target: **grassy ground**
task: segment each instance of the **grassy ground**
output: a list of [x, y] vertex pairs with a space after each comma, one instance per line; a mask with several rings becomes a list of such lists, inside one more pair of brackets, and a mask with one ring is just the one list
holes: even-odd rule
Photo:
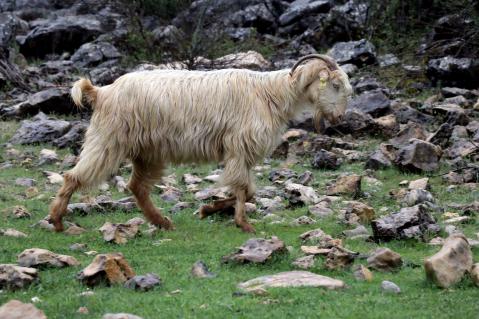
[[[407, 264], [397, 273], [374, 273], [374, 280], [370, 283], [356, 281], [351, 271], [325, 271], [319, 260], [312, 272], [344, 280], [350, 288], [340, 291], [304, 288], [271, 290], [268, 296], [235, 295], [237, 283], [259, 276], [292, 269], [291, 262], [300, 255], [298, 237], [302, 232], [319, 227], [337, 238], [348, 227], [339, 223], [335, 217], [320, 220], [316, 225], [289, 227], [290, 219], [307, 214], [307, 208], [288, 209], [278, 214], [288, 218], [286, 223], [273, 225], [261, 222], [255, 225], [259, 236], [277, 236], [294, 249], [290, 254], [275, 258], [263, 265], [225, 265], [220, 263], [221, 257], [231, 252], [252, 236], [240, 232], [227, 217], [215, 217], [201, 222], [193, 213], [201, 203], [195, 202], [194, 207], [172, 216], [177, 231], [159, 233], [153, 237], [143, 236], [129, 241], [125, 246], [105, 243], [97, 230], [106, 221], [123, 222], [142, 213], [137, 210], [130, 212], [113, 211], [84, 217], [72, 215], [68, 218], [89, 230], [80, 236], [68, 236], [29, 227], [47, 214], [48, 206], [58, 186], [48, 185], [42, 170], [60, 171], [59, 166], [49, 165], [38, 167], [27, 165], [0, 170], [0, 211], [6, 212], [0, 219], [0, 228], [11, 227], [29, 234], [28, 238], [20, 239], [0, 237], [0, 263], [15, 263], [17, 254], [28, 248], [36, 247], [74, 256], [80, 261], [81, 266], [62, 269], [45, 269], [40, 272], [41, 281], [28, 289], [14, 292], [0, 292], [0, 305], [14, 298], [28, 303], [33, 296], [41, 299], [36, 305], [51, 318], [100, 318], [106, 312], [126, 312], [149, 318], [389, 318], [479, 318], [478, 290], [469, 280], [465, 280], [452, 289], [442, 290], [426, 282], [422, 265], [423, 259], [440, 249], [417, 241], [396, 241], [380, 244], [400, 253]], [[88, 289], [75, 280], [75, 275], [94, 258], [81, 253], [70, 251], [68, 247], [74, 243], [88, 243], [88, 249], [101, 253], [122, 252], [138, 275], [153, 272], [161, 276], [164, 285], [147, 293], [136, 292], [120, 287], [96, 287], [93, 296], [78, 296]], [[370, 197], [362, 199], [375, 208], [377, 213], [383, 206], [390, 212], [399, 208], [398, 204], [387, 195], [390, 190], [397, 187], [401, 180], [411, 180], [421, 176], [403, 174], [395, 170], [378, 171], [376, 177], [382, 182], [382, 186], [363, 185], [363, 189]], [[478, 192], [459, 188], [454, 193], [447, 192], [439, 177], [433, 177], [431, 190], [442, 207], [451, 202], [468, 203], [479, 197]], [[363, 173], [362, 164], [344, 164], [338, 172], [314, 170], [315, 186], [319, 194], [324, 194], [324, 184], [342, 171]], [[218, 276], [213, 279], [193, 279], [189, 270], [196, 260], [203, 260]], [[28, 200], [25, 196], [25, 188], [14, 184], [16, 177], [36, 178], [39, 195]], [[193, 172], [205, 177], [214, 166], [172, 167], [168, 173], [175, 173], [179, 182], [184, 172]], [[6, 216], [14, 205], [25, 205], [34, 216], [29, 220], [14, 220]], [[365, 254], [376, 248], [376, 244], [358, 240], [345, 240], [345, 247]], [[400, 295], [383, 294], [380, 289], [381, 280], [391, 280], [403, 289]], [[0, 129], [0, 144], [7, 141], [18, 124], [11, 122], [2, 122]], [[49, 145], [14, 147], [35, 156]], [[477, 216], [475, 222], [461, 227], [469, 237], [478, 232]], [[300, 159], [300, 163], [292, 168], [298, 172], [309, 169], [309, 159]], [[152, 195], [155, 203], [166, 210], [172, 205], [159, 201], [159, 193]], [[89, 315], [77, 314], [77, 308], [88, 307]], [[258, 180], [259, 185], [270, 185], [266, 175]], [[126, 196], [109, 189], [115, 199]], [[182, 200], [192, 201], [194, 197], [186, 192]], [[479, 250], [474, 248], [475, 262], [479, 261]], [[79, 201], [81, 193], [73, 197], [73, 202]], [[4, 147], [0, 156], [6, 159]], [[280, 162], [273, 162], [273, 167], [278, 166]], [[67, 151], [57, 151], [63, 156]], [[167, 238], [172, 241], [160, 241]]]

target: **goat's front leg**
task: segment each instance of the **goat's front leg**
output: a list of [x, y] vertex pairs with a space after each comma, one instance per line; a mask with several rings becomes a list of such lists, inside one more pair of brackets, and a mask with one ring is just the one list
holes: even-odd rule
[[244, 189], [240, 189], [235, 192], [236, 198], [235, 212], [234, 219], [237, 226], [241, 228], [243, 232], [254, 233], [255, 231], [254, 227], [250, 224], [248, 223], [245, 210], [245, 204], [247, 197], [247, 191]]

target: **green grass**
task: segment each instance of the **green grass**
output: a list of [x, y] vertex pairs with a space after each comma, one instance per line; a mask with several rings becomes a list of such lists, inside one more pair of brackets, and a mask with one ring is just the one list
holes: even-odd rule
[[[112, 211], [84, 216], [71, 216], [67, 217], [89, 231], [79, 236], [69, 236], [29, 227], [47, 214], [50, 201], [58, 186], [49, 185], [40, 171], [47, 170], [59, 171], [60, 167], [53, 165], [23, 167], [14, 161], [14, 168], [0, 170], [0, 211], [9, 212], [14, 205], [25, 205], [34, 216], [29, 220], [15, 220], [0, 214], [0, 228], [11, 227], [29, 234], [27, 239], [0, 237], [0, 263], [15, 263], [17, 255], [25, 249], [35, 247], [48, 249], [57, 253], [72, 255], [80, 261], [81, 266], [62, 269], [41, 269], [39, 283], [15, 292], [6, 291], [0, 292], [0, 305], [14, 298], [29, 303], [32, 297], [39, 297], [41, 301], [35, 305], [44, 311], [49, 318], [100, 318], [106, 312], [128, 312], [147, 318], [451, 318], [477, 318], [479, 313], [478, 289], [467, 279], [451, 289], [442, 290], [426, 282], [422, 265], [424, 258], [433, 254], [440, 249], [414, 240], [385, 242], [379, 246], [389, 247], [401, 254], [407, 265], [395, 273], [374, 272], [374, 279], [371, 283], [355, 281], [351, 270], [329, 271], [322, 268], [322, 261], [318, 260], [313, 272], [344, 280], [349, 288], [339, 291], [330, 291], [310, 288], [272, 289], [267, 296], [235, 295], [237, 283], [259, 276], [293, 269], [290, 262], [300, 256], [298, 236], [303, 232], [319, 227], [336, 238], [347, 228], [334, 217], [321, 220], [315, 225], [290, 227], [289, 220], [308, 213], [306, 206], [277, 213], [287, 218], [286, 223], [273, 225], [262, 222], [256, 223], [257, 237], [276, 235], [294, 249], [288, 254], [277, 257], [263, 265], [234, 265], [221, 263], [221, 257], [233, 251], [253, 235], [241, 233], [226, 216], [218, 216], [202, 221], [192, 214], [202, 203], [195, 202], [194, 207], [172, 216], [177, 231], [159, 233], [152, 238], [145, 235], [131, 240], [125, 245], [110, 244], [103, 241], [97, 229], [106, 221], [123, 222], [142, 213], [138, 209], [131, 212]], [[94, 258], [81, 253], [70, 251], [68, 247], [76, 242], [88, 244], [88, 250], [95, 250], [101, 253], [122, 252], [138, 275], [153, 271], [163, 279], [163, 285], [149, 292], [135, 292], [119, 286], [110, 287], [102, 286], [94, 288], [94, 296], [78, 296], [88, 289], [75, 279], [75, 275]], [[422, 175], [404, 174], [391, 169], [377, 172], [376, 177], [384, 184], [379, 187], [363, 185], [363, 189], [370, 197], [361, 199], [375, 208], [378, 214], [381, 207], [387, 207], [389, 212], [399, 209], [398, 203], [387, 195], [390, 190], [397, 187], [401, 180], [418, 178]], [[324, 194], [326, 182], [343, 172], [365, 173], [361, 164], [344, 164], [339, 171], [312, 170], [308, 158], [300, 158], [300, 163], [293, 167], [298, 173], [310, 168], [315, 176], [314, 186], [319, 194]], [[432, 192], [441, 206], [454, 202], [468, 203], [479, 197], [478, 192], [459, 188], [450, 194], [438, 176], [432, 180]], [[169, 169], [168, 174], [175, 173], [180, 187], [184, 189], [181, 179], [182, 173], [191, 172], [204, 176], [217, 166], [182, 166]], [[202, 259], [218, 277], [213, 279], [193, 279], [190, 274], [191, 264]], [[16, 177], [36, 178], [40, 195], [29, 200], [24, 196], [25, 188], [14, 184]], [[347, 239], [344, 245], [350, 249], [366, 254], [378, 246], [373, 243]], [[391, 280], [402, 288], [401, 295], [387, 295], [380, 291], [381, 280]], [[0, 129], [0, 143], [6, 142], [18, 124], [13, 122], [2, 122]], [[36, 156], [45, 145], [32, 146], [14, 146], [19, 150]], [[477, 216], [475, 222], [462, 227], [467, 235], [473, 237], [477, 229]], [[152, 195], [155, 203], [166, 211], [172, 205], [161, 201], [157, 191]], [[269, 185], [266, 172], [263, 177], [257, 179], [259, 185]], [[89, 315], [77, 314], [77, 308], [88, 307]], [[110, 188], [113, 198], [126, 196]], [[193, 201], [193, 196], [185, 192], [182, 200]], [[74, 194], [73, 202], [78, 202], [82, 194]], [[370, 149], [379, 141], [372, 141], [364, 150]], [[475, 248], [475, 262], [479, 261], [479, 250]], [[155, 246], [158, 241], [165, 238], [172, 239]], [[272, 168], [280, 165], [280, 161], [272, 161]], [[124, 169], [122, 175], [128, 178], [128, 171]], [[6, 160], [5, 148], [0, 155]], [[60, 150], [61, 158], [68, 151]], [[441, 221], [441, 215], [434, 216]]]

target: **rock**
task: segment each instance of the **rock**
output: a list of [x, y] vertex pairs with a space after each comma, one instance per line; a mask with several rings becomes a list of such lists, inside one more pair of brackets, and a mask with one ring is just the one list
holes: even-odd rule
[[439, 252], [432, 256], [426, 259], [424, 265], [427, 279], [432, 281], [439, 287], [444, 288], [448, 288], [457, 283], [461, 280], [465, 273], [469, 272], [472, 268], [473, 262], [471, 250], [467, 240], [462, 234], [453, 234], [446, 239], [443, 246]]
[[52, 252], [48, 250], [37, 248], [33, 248], [31, 249], [27, 249], [17, 256], [17, 261], [20, 266], [27, 267], [55, 267], [60, 268], [70, 266], [78, 266], [79, 263], [74, 257], [66, 255], [60, 255]]
[[367, 258], [368, 266], [374, 269], [381, 271], [392, 271], [402, 266], [403, 262], [401, 256], [397, 253], [393, 251], [388, 248], [378, 248], [372, 253], [370, 257]]
[[18, 178], [15, 180], [15, 184], [21, 186], [28, 187], [32, 187], [36, 185], [36, 180], [29, 178]]
[[435, 119], [433, 116], [425, 114], [415, 109], [404, 103], [391, 103], [391, 106], [398, 122], [401, 124], [406, 124], [409, 122], [424, 124], [432, 123]]
[[40, 152], [39, 160], [38, 165], [51, 164], [57, 162], [59, 159], [57, 153], [53, 150], [46, 149], [42, 149]]
[[239, 248], [237, 252], [223, 257], [223, 262], [233, 262], [244, 263], [249, 262], [258, 263], [262, 263], [271, 258], [273, 254], [277, 255], [278, 253], [282, 253], [286, 251], [286, 249], [283, 241], [279, 240], [280, 239], [274, 236], [270, 239], [254, 238], [250, 239], [244, 244]]
[[72, 149], [75, 154], [79, 153], [84, 140], [84, 135], [88, 127], [88, 122], [82, 121], [73, 121], [70, 128], [67, 133], [60, 137], [55, 139], [51, 142], [53, 146], [60, 148], [66, 148], [68, 147]]
[[459, 217], [455, 217], [444, 220], [444, 224], [464, 224], [472, 221], [472, 218], [469, 216], [457, 216]]
[[256, 201], [264, 212], [266, 214], [284, 210], [286, 208], [281, 197], [277, 196], [276, 197], [272, 199], [266, 198], [256, 198]]
[[297, 205], [310, 205], [319, 202], [319, 198], [315, 191], [312, 187], [304, 186], [300, 184], [290, 183], [286, 183], [285, 188], [285, 196], [289, 201], [290, 204], [294, 206]]
[[[361, 202], [355, 201], [351, 201], [348, 205], [345, 215], [345, 220], [354, 220], [358, 218], [361, 223], [365, 223], [369, 224], [375, 217], [375, 212], [373, 208]], [[353, 215], [356, 216], [356, 217], [353, 217]]]
[[124, 287], [135, 290], [144, 291], [148, 291], [156, 287], [156, 286], [160, 286], [162, 282], [159, 276], [153, 273], [149, 273], [145, 275], [137, 275], [125, 282]]
[[316, 222], [317, 221], [307, 216], [301, 216], [295, 219], [291, 222], [291, 225], [295, 226], [308, 225], [315, 224]]
[[455, 104], [436, 104], [433, 108], [433, 112], [437, 117], [441, 118], [446, 122], [454, 126], [458, 125], [467, 126], [470, 121], [470, 119], [463, 108]]
[[200, 178], [194, 175], [188, 173], [183, 175], [183, 179], [182, 179], [185, 184], [197, 184], [202, 182], [203, 180]]
[[11, 228], [3, 229], [0, 228], [0, 236], [4, 236], [18, 238], [23, 238], [28, 237], [27, 234]]
[[371, 224], [375, 240], [381, 240], [388, 241], [394, 239], [399, 239], [419, 237], [423, 237], [426, 232], [436, 233], [441, 229], [435, 222], [433, 217], [427, 212], [427, 206], [420, 204], [412, 207], [407, 207], [403, 208], [399, 211], [372, 221]]
[[10, 264], [0, 264], [0, 289], [7, 289], [12, 290], [25, 288], [38, 280], [38, 270], [34, 268], [25, 267], [21, 267], [16, 265]]
[[330, 202], [324, 201], [322, 201], [317, 204], [313, 206], [309, 206], [308, 208], [308, 212], [312, 215], [316, 217], [322, 218], [330, 216], [334, 214], [334, 212], [330, 207]]
[[408, 122], [405, 127], [398, 132], [395, 137], [389, 140], [389, 143], [398, 148], [405, 146], [409, 144], [411, 139], [426, 140], [427, 138], [427, 133], [422, 125], [414, 122]]
[[[68, 114], [77, 113], [77, 109], [71, 99], [69, 90], [65, 88], [48, 88], [29, 96], [27, 100], [3, 110], [4, 116], [11, 117], [24, 118], [28, 116], [34, 115], [40, 112], [45, 113]], [[62, 127], [61, 126], [66, 121], [57, 122], [60, 120], [57, 120], [56, 126]], [[29, 132], [30, 134], [34, 134], [34, 132]], [[28, 133], [27, 129], [24, 133]], [[40, 125], [38, 122], [36, 126]], [[47, 123], [41, 123], [45, 125]], [[33, 120], [35, 121], [36, 116]]]
[[161, 193], [160, 197], [163, 201], [170, 202], [174, 202], [174, 203], [178, 202], [182, 195], [182, 191], [179, 189], [175, 187], [171, 186], [165, 186], [162, 190], [162, 195]]
[[236, 68], [243, 69], [241, 68], [252, 69], [265, 70], [271, 68], [271, 63], [264, 58], [259, 52], [251, 51], [229, 54], [224, 56], [216, 59], [213, 61], [213, 65], [217, 66], [221, 66], [221, 68]]
[[406, 193], [403, 199], [402, 198], [402, 203], [406, 205], [407, 206], [412, 206], [425, 202], [435, 203], [435, 200], [431, 193], [426, 190], [420, 189], [412, 189]]
[[400, 287], [398, 286], [394, 283], [390, 281], [382, 281], [381, 286], [381, 290], [386, 293], [388, 293], [399, 294], [401, 291]]
[[64, 181], [63, 176], [55, 172], [47, 171], [43, 171], [43, 174], [48, 177], [47, 178], [50, 184], [63, 184]]
[[145, 222], [142, 219], [141, 222], [136, 222], [136, 220], [131, 220], [127, 222], [118, 224], [114, 223], [106, 222], [99, 230], [102, 234], [105, 241], [110, 242], [114, 242], [117, 244], [124, 244], [130, 239], [134, 238], [138, 234], [139, 230], [139, 226]]
[[211, 200], [224, 199], [227, 197], [225, 193], [226, 189], [227, 188], [206, 188], [206, 189], [199, 191], [195, 193], [195, 199], [198, 200]]
[[105, 61], [114, 59], [118, 59], [122, 56], [115, 46], [107, 42], [103, 42], [94, 42], [86, 43], [80, 46], [78, 50], [71, 56], [71, 60], [77, 65], [81, 67], [94, 66], [99, 64]]
[[91, 264], [77, 274], [77, 279], [89, 286], [95, 286], [103, 282], [110, 284], [122, 284], [136, 275], [121, 253], [111, 253], [109, 254], [102, 254], [96, 255]]
[[177, 202], [171, 209], [170, 207], [170, 212], [173, 213], [177, 213], [183, 210], [193, 207], [193, 203], [191, 202]]
[[87, 244], [79, 243], [75, 243], [69, 246], [70, 251], [71, 250], [74, 251], [86, 251], [87, 247], [88, 247]]
[[127, 184], [122, 176], [114, 176], [112, 180], [114, 182], [116, 189], [117, 187], [118, 192], [123, 193], [128, 188]]
[[279, 168], [281, 169], [272, 170], [269, 175], [269, 180], [272, 182], [280, 181], [284, 181], [288, 179], [294, 178], [298, 175], [293, 170], [286, 168]]
[[373, 274], [368, 268], [363, 265], [358, 265], [354, 270], [353, 274], [354, 274], [355, 279], [359, 281], [364, 281], [371, 282], [373, 279]]
[[338, 178], [335, 183], [327, 187], [326, 194], [329, 195], [339, 195], [343, 194], [350, 195], [356, 197], [360, 195], [361, 191], [361, 179], [362, 177], [358, 175], [353, 174], [344, 176]]
[[313, 243], [317, 242], [321, 240], [327, 236], [331, 237], [324, 232], [324, 231], [319, 228], [309, 231], [308, 231], [300, 235], [300, 239], [304, 242], [309, 242]]
[[455, 141], [454, 141], [452, 145], [447, 149], [447, 156], [450, 158], [459, 158], [457, 157], [463, 158], [468, 156], [472, 154], [477, 150], [479, 149], [479, 148], [476, 143], [470, 141], [465, 139], [459, 139]]
[[309, 269], [313, 267], [314, 265], [314, 260], [315, 256], [313, 255], [306, 255], [308, 256], [301, 257], [292, 262], [292, 266], [303, 269]]
[[67, 206], [67, 210], [69, 214], [87, 215], [94, 211], [109, 212], [107, 211], [117, 210], [130, 211], [136, 207], [136, 203], [133, 197], [128, 197], [122, 198], [118, 200], [112, 200], [109, 198], [100, 198], [100, 196], [95, 199], [95, 202], [87, 203], [72, 203]]
[[14, 206], [11, 216], [16, 219], [31, 218], [31, 213], [23, 206]]
[[314, 180], [314, 176], [312, 172], [308, 171], [303, 172], [301, 175], [297, 177], [297, 182], [302, 185], [307, 186]]
[[346, 230], [341, 233], [347, 238], [352, 239], [366, 238], [369, 238], [369, 233], [365, 226], [361, 225], [359, 225], [354, 229], [350, 230]]
[[400, 64], [400, 61], [398, 57], [393, 54], [385, 54], [377, 57], [379, 64], [379, 66], [383, 68]]
[[85, 15], [78, 15], [73, 19], [68, 16], [59, 15], [56, 18], [44, 21], [33, 28], [20, 43], [20, 52], [26, 57], [42, 58], [46, 55], [52, 53], [62, 54], [64, 52], [72, 52], [83, 44], [92, 40], [103, 31], [100, 22], [95, 16]]
[[47, 318], [43, 311], [39, 310], [31, 303], [27, 304], [21, 302], [17, 300], [12, 300], [0, 306], [0, 318], [5, 319], [47, 319]]
[[412, 190], [415, 189], [428, 190], [430, 187], [429, 182], [429, 178], [426, 177], [415, 180], [411, 181], [410, 181], [408, 185], [408, 188]]
[[470, 58], [456, 58], [452, 56], [445, 56], [445, 57], [429, 60], [426, 72], [427, 77], [432, 81], [434, 85], [440, 81], [442, 85], [450, 86], [454, 86], [466, 88], [478, 88], [473, 84], [479, 82], [479, 60]]
[[391, 103], [389, 99], [379, 90], [374, 91], [368, 91], [363, 93], [352, 99], [348, 105], [348, 109], [357, 109], [361, 111], [374, 117], [380, 117], [386, 114], [391, 111], [390, 107]]
[[86, 229], [83, 228], [77, 225], [73, 224], [72, 223], [64, 232], [64, 234], [72, 236], [78, 235], [82, 234], [86, 232]]
[[103, 315], [102, 319], [143, 319], [143, 318], [138, 316], [126, 313], [120, 313], [114, 314], [108, 313], [104, 315]]
[[312, 167], [318, 169], [336, 169], [340, 166], [340, 162], [339, 162], [337, 157], [334, 153], [321, 149], [320, 151], [314, 154], [314, 157], [311, 162]]
[[369, 157], [366, 162], [365, 167], [367, 169], [374, 169], [372, 170], [384, 169], [392, 166], [392, 162], [393, 162], [396, 156], [394, 151], [394, 147], [392, 145], [384, 143], [380, 145], [379, 149], [373, 152]]
[[359, 40], [360, 41], [340, 42], [336, 43], [328, 52], [328, 55], [335, 59], [338, 64], [344, 64], [351, 63], [360, 66], [376, 63], [376, 50], [373, 44], [368, 41], [364, 39]]
[[324, 266], [326, 269], [331, 270], [343, 269], [350, 266], [354, 261], [355, 255], [341, 247], [332, 247], [329, 253], [327, 254], [326, 259]]
[[211, 272], [210, 272], [206, 264], [202, 261], [198, 261], [194, 263], [191, 270], [191, 275], [196, 278], [213, 278], [217, 275]]
[[334, 289], [341, 289], [346, 287], [343, 281], [305, 271], [290, 271], [288, 272], [283, 272], [273, 275], [263, 276], [238, 284], [238, 288], [245, 291], [252, 292], [259, 289], [275, 288], [280, 287], [320, 287], [333, 290]]
[[278, 19], [280, 25], [286, 25], [290, 24], [311, 14], [318, 13], [324, 13], [329, 11], [331, 5], [329, 0], [296, 0], [289, 4], [289, 6]]
[[400, 169], [405, 171], [420, 172], [424, 171], [429, 172], [436, 170], [439, 166], [439, 162], [442, 152], [441, 148], [433, 144], [416, 139], [411, 139], [408, 145], [404, 146], [398, 151], [395, 163]]
[[44, 113], [40, 113], [31, 119], [33, 120], [23, 120], [21, 126], [10, 140], [10, 143], [17, 144], [30, 144], [50, 142], [66, 133], [70, 129], [71, 125], [69, 122], [62, 120], [57, 120], [49, 119]]
[[391, 114], [384, 116], [374, 119], [374, 124], [383, 136], [388, 137], [393, 136], [399, 132], [400, 126], [394, 114]]
[[473, 265], [470, 273], [471, 274], [471, 278], [476, 286], [479, 287], [479, 263], [477, 263]]

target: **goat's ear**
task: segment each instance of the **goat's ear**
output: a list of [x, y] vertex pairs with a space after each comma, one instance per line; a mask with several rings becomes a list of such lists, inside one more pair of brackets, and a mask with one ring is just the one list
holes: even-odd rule
[[293, 85], [300, 91], [304, 91], [308, 89], [308, 88], [314, 81], [319, 80], [322, 86], [326, 85], [330, 75], [327, 69], [316, 64], [309, 64], [298, 67], [292, 75], [292, 81]]

